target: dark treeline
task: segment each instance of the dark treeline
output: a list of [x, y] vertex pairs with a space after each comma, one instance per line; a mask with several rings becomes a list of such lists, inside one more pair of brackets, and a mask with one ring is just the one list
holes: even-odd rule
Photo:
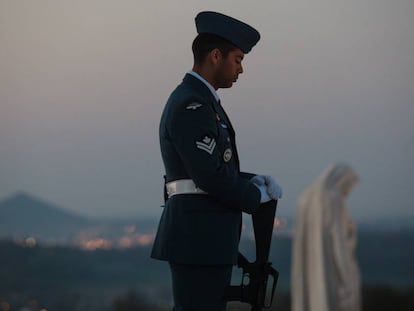
[[[0, 311], [11, 311], [23, 309], [37, 311], [41, 309], [66, 311], [96, 311], [148, 310], [161, 311], [171, 309], [170, 277], [168, 267], [165, 263], [149, 259], [150, 247], [142, 247], [122, 250], [120, 249], [89, 251], [68, 247], [47, 246], [21, 247], [10, 241], [0, 241]], [[390, 234], [364, 234], [360, 236], [357, 253], [360, 264], [364, 286], [363, 293], [364, 310], [414, 310], [414, 281], [414, 235], [402, 232]], [[286, 237], [276, 237], [272, 245], [271, 260], [280, 273], [280, 277], [276, 293], [274, 310], [290, 310], [289, 282], [291, 241]], [[241, 250], [252, 259], [252, 243], [244, 240], [241, 244]], [[231, 302], [227, 310], [249, 310], [248, 306]]]
[[[371, 287], [367, 287], [363, 289], [363, 311], [410, 311], [414, 310], [414, 288], [398, 289], [387, 286], [375, 286]], [[162, 307], [150, 303], [138, 294], [130, 291], [127, 295], [117, 298], [113, 305], [114, 311], [164, 311], [171, 310], [171, 307], [166, 306]], [[289, 292], [281, 291], [276, 294], [273, 306], [266, 310], [275, 311], [290, 311], [290, 307], [291, 305]], [[228, 304], [227, 311], [250, 311], [251, 307], [247, 304], [233, 302]]]
[[[106, 297], [104, 289], [99, 296], [97, 291], [93, 294], [87, 291], [81, 290], [77, 293], [68, 291], [58, 293], [52, 290], [46, 298], [45, 294], [36, 296], [25, 294], [18, 295], [14, 294], [14, 298], [8, 299], [0, 293], [0, 311], [17, 311], [24, 310], [37, 311], [43, 309], [49, 310], [72, 311], [171, 311], [171, 303], [158, 302], [153, 299], [149, 299], [145, 294], [133, 290], [129, 290], [114, 296], [112, 295]], [[414, 288], [395, 288], [388, 286], [375, 286], [363, 288], [363, 311], [412, 311], [414, 308]], [[274, 305], [268, 310], [273, 311], [290, 311], [290, 292], [281, 290], [276, 293]], [[250, 311], [250, 306], [243, 303], [232, 302], [228, 304], [227, 311]], [[53, 294], [53, 300], [49, 296]], [[7, 302], [8, 308], [4, 307]]]

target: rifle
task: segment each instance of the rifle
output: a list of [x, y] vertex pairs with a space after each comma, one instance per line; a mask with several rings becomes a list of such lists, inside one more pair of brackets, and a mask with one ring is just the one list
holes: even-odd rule
[[[262, 204], [257, 212], [252, 215], [253, 228], [255, 237], [256, 255], [256, 260], [251, 263], [239, 251], [238, 260], [238, 267], [242, 269], [242, 279], [240, 285], [231, 285], [226, 288], [226, 301], [239, 301], [248, 303], [252, 306], [251, 311], [260, 311], [264, 308], [270, 308], [273, 302], [273, 299], [279, 273], [272, 266], [271, 262], [268, 261], [273, 230], [274, 219], [276, 211], [277, 201], [273, 200]], [[269, 281], [269, 277], [271, 277], [271, 288], [270, 297], [267, 297], [267, 289]]]

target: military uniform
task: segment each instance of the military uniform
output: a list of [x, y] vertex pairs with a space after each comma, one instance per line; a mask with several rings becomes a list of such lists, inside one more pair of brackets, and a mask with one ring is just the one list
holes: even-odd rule
[[[236, 147], [235, 133], [231, 123], [211, 85], [195, 72], [188, 72], [182, 82], [171, 94], [162, 113], [159, 130], [161, 153], [165, 168], [167, 189], [169, 193], [160, 221], [151, 256], [156, 259], [169, 261], [172, 275], [175, 311], [188, 310], [225, 310], [225, 305], [223, 297], [224, 289], [230, 282], [232, 265], [237, 263], [238, 249], [242, 220], [242, 212], [253, 213], [260, 205], [261, 193], [249, 179], [255, 175], [240, 172], [239, 160]], [[253, 31], [250, 26], [221, 14], [212, 12], [204, 12], [197, 15], [196, 22], [198, 32], [218, 33], [225, 38], [236, 37], [235, 41], [230, 41], [247, 53], [259, 38], [257, 31], [250, 35]], [[238, 35], [241, 30], [244, 35], [244, 40]]]
[[234, 130], [225, 112], [205, 83], [191, 74], [187, 74], [181, 83], [171, 95], [164, 109], [160, 124], [160, 139], [161, 151], [166, 171], [166, 182], [190, 179], [201, 189], [209, 194], [189, 194], [175, 195], [168, 199], [161, 218], [152, 254], [154, 258], [180, 263], [199, 264], [235, 264], [237, 260], [239, 236], [243, 211], [251, 214], [260, 204], [260, 191], [248, 180], [254, 175], [240, 172]]

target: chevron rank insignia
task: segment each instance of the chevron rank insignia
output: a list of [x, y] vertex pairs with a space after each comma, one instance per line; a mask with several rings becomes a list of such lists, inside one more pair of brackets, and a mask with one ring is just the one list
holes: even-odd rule
[[190, 104], [185, 108], [188, 110], [195, 110], [199, 108], [200, 107], [202, 107], [202, 104], [195, 102], [194, 102]]
[[202, 141], [196, 141], [196, 144], [197, 148], [198, 148], [205, 151], [210, 154], [212, 154], [216, 146], [216, 142], [215, 139], [207, 136], [205, 136]]

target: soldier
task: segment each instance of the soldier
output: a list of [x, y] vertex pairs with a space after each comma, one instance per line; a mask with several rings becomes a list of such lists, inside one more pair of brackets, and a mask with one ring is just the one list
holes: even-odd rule
[[244, 57], [260, 39], [260, 34], [252, 27], [231, 17], [215, 12], [200, 12], [195, 19], [198, 35], [193, 42], [194, 64], [192, 70], [187, 73], [182, 82], [171, 94], [166, 104], [160, 121], [159, 134], [162, 158], [165, 166], [165, 188], [166, 204], [161, 217], [151, 256], [156, 259], [168, 261], [171, 269], [174, 304], [174, 311], [218, 311], [225, 310], [224, 290], [230, 284], [232, 265], [237, 263], [238, 249], [242, 220], [242, 212], [253, 214], [259, 208], [260, 204], [281, 197], [281, 188], [271, 176], [257, 175], [240, 172], [239, 161], [236, 146], [234, 130], [216, 92], [220, 88], [230, 88], [243, 71], [242, 62]]

